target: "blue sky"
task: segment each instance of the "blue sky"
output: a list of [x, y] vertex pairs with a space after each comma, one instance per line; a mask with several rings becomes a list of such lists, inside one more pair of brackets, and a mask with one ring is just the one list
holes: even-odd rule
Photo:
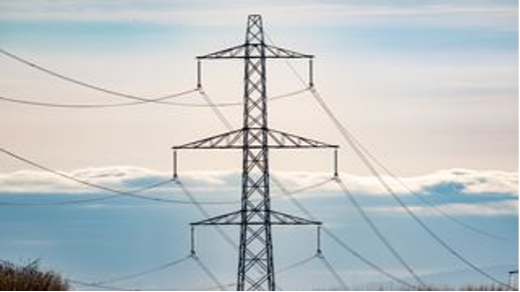
[[[433, 1], [314, 1], [169, 1], [165, 0], [143, 1], [0, 1], [0, 47], [36, 63], [72, 77], [123, 92], [154, 97], [195, 87], [195, 56], [242, 43], [248, 13], [262, 13], [267, 32], [276, 45], [315, 55], [315, 84], [338, 117], [380, 158], [416, 191], [464, 222], [510, 239], [502, 242], [465, 230], [416, 201], [397, 185], [391, 185], [430, 226], [480, 266], [518, 267], [518, 2], [481, 0]], [[48, 109], [5, 103], [0, 108], [1, 145], [52, 168], [102, 184], [124, 189], [166, 177], [171, 167], [170, 146], [225, 131], [209, 109], [165, 107], [150, 105], [113, 109], [85, 110]], [[0, 258], [16, 261], [36, 258], [69, 276], [93, 281], [145, 269], [185, 254], [188, 250], [188, 223], [202, 218], [195, 209], [119, 198], [95, 205], [59, 207], [0, 207], [0, 253]], [[428, 239], [368, 175], [367, 171], [340, 137], [309, 93], [270, 103], [270, 127], [341, 145], [340, 166], [347, 183], [383, 230], [421, 275], [465, 268]], [[406, 278], [405, 270], [387, 253], [338, 190], [329, 185], [301, 197], [302, 202], [338, 234], [382, 266]], [[125, 101], [72, 85], [0, 55], [0, 96], [58, 103], [107, 103]], [[0, 200], [27, 202], [103, 195], [34, 170], [8, 157], [0, 156]], [[180, 166], [190, 188], [194, 188], [201, 199], [232, 199], [238, 197], [237, 169], [241, 169], [239, 153], [181, 153]], [[322, 179], [330, 168], [330, 153], [272, 153], [272, 170], [281, 173], [286, 183], [294, 188]], [[210, 62], [204, 64], [203, 88], [217, 102], [241, 101], [242, 93], [242, 63]], [[192, 262], [179, 267], [127, 283], [129, 287], [156, 289], [192, 289], [212, 286]], [[278, 268], [314, 253], [314, 230], [275, 233]], [[200, 239], [215, 245], [198, 244], [202, 254], [223, 279], [233, 281], [237, 255], [210, 230], [200, 232]], [[347, 281], [353, 285], [383, 280], [325, 238], [325, 252]], [[334, 282], [317, 261], [279, 277], [285, 289], [331, 288]], [[275, 95], [303, 88], [284, 63], [269, 63], [269, 95]], [[222, 109], [235, 127], [242, 125], [240, 108]], [[299, 213], [285, 200], [274, 201], [276, 208]], [[180, 195], [173, 186], [157, 191], [158, 196]], [[201, 102], [199, 95], [182, 97], [185, 102]], [[305, 76], [306, 64], [294, 62], [295, 68]], [[213, 207], [209, 210], [215, 215], [228, 209]]]
[[[0, 221], [4, 236], [0, 242], [2, 258], [20, 262], [40, 257], [45, 266], [61, 270], [69, 277], [94, 282], [149, 269], [185, 255], [189, 252], [189, 223], [203, 219], [194, 206], [163, 204], [127, 198], [118, 198], [104, 202], [77, 206], [29, 207], [21, 208], [4, 206]], [[501, 279], [505, 270], [515, 268], [518, 248], [517, 174], [502, 172], [483, 172], [461, 169], [454, 169], [425, 176], [404, 178], [407, 185], [433, 204], [456, 218], [501, 238], [495, 239], [465, 229], [423, 205], [403, 189], [393, 187], [416, 214], [466, 256]], [[444, 271], [467, 270], [464, 266], [431, 240], [381, 188], [373, 178], [342, 174], [342, 178], [374, 221], [413, 267], [428, 280], [428, 275]], [[326, 226], [371, 260], [405, 280], [409, 277], [372, 234], [356, 211], [334, 183], [328, 183], [309, 192], [296, 195], [299, 201], [325, 222]], [[36, 202], [45, 203], [99, 197], [99, 193], [40, 172], [20, 171], [9, 175], [3, 175], [0, 187], [3, 202]], [[167, 179], [171, 174], [133, 167], [108, 167], [77, 170], [69, 174], [98, 184], [128, 190]], [[181, 179], [192, 193], [201, 201], [234, 201], [238, 196], [237, 184], [240, 176], [237, 171], [187, 173], [181, 174]], [[123, 287], [147, 289], [202, 289], [213, 286], [191, 261], [174, 268], [118, 284]], [[278, 226], [274, 234], [277, 269], [315, 254], [315, 229], [307, 227], [286, 228]], [[225, 283], [233, 283], [236, 254], [210, 227], [197, 230], [197, 252]], [[324, 235], [322, 249], [350, 286], [372, 283], [387, 283], [387, 279], [365, 266]], [[324, 270], [320, 262], [315, 260], [304, 266], [279, 276], [279, 283], [286, 289], [334, 288], [338, 285]], [[331, 178], [329, 173], [301, 173], [288, 172], [275, 174], [290, 191]], [[148, 193], [151, 196], [187, 200], [174, 183]], [[302, 215], [275, 187], [272, 202], [277, 209]], [[234, 210], [234, 205], [205, 207], [213, 215]], [[487, 283], [478, 274], [467, 272], [464, 281]], [[225, 229], [234, 238], [239, 235], [234, 227]]]

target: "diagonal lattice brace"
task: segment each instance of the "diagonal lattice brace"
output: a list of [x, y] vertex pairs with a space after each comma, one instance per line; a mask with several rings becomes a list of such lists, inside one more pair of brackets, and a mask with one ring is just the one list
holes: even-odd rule
[[234, 149], [242, 149], [242, 144], [243, 130], [235, 130], [221, 134], [209, 137], [203, 139], [188, 143], [178, 146], [173, 146], [172, 149]]
[[305, 54], [290, 50], [282, 48], [277, 47], [272, 45], [265, 45], [265, 50], [266, 58], [282, 58], [286, 59], [303, 58], [311, 59], [315, 57], [314, 56], [309, 54]]
[[245, 54], [246, 45], [244, 44], [217, 51], [206, 55], [195, 57], [198, 59], [227, 59], [238, 58], [242, 58]]
[[269, 147], [274, 149], [279, 148], [337, 148], [340, 146], [325, 143], [312, 139], [276, 130], [269, 129], [267, 133], [269, 137]]

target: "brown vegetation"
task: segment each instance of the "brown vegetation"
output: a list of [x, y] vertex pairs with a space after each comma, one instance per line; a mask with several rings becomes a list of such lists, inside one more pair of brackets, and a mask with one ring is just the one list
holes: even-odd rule
[[69, 283], [60, 275], [53, 271], [42, 271], [39, 267], [38, 260], [24, 266], [17, 266], [8, 262], [0, 262], [0, 290], [7, 291], [63, 291], [69, 289]]

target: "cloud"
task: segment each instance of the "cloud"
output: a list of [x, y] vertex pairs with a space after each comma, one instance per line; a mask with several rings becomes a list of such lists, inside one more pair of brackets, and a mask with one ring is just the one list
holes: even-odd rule
[[[465, 169], [450, 169], [419, 176], [399, 178], [405, 183], [407, 188], [388, 177], [382, 177], [399, 196], [407, 198], [412, 190], [437, 205], [442, 205], [449, 213], [463, 215], [481, 215], [486, 216], [518, 214], [518, 174], [504, 171], [485, 171]], [[36, 171], [17, 171], [0, 174], [0, 195], [49, 194], [59, 194], [70, 195], [99, 193], [96, 190], [52, 174]], [[171, 173], [130, 166], [111, 166], [75, 170], [65, 173], [78, 179], [92, 183], [126, 191], [137, 189], [170, 179]], [[180, 174], [180, 178], [192, 191], [202, 195], [238, 193], [241, 179], [239, 171], [229, 170], [227, 171], [190, 172]], [[314, 198], [318, 193], [321, 198], [339, 197], [341, 193], [337, 185], [333, 183], [320, 184], [331, 179], [330, 173], [298, 172], [280, 172], [272, 175], [278, 180], [291, 192], [318, 185], [307, 192], [296, 194], [303, 199]], [[361, 198], [370, 198], [378, 200], [378, 204], [365, 206], [377, 212], [403, 212], [390, 203], [388, 194], [375, 177], [346, 174], [340, 176], [351, 192]], [[421, 205], [410, 204], [411, 210], [428, 215], [438, 214]], [[275, 183], [273, 185], [272, 195], [280, 195]]]
[[[469, 169], [449, 169], [419, 176], [398, 178], [405, 183], [406, 187], [388, 176], [382, 176], [383, 180], [388, 183], [395, 192], [405, 195], [410, 190], [422, 193], [432, 194], [438, 191], [449, 190], [462, 194], [487, 194], [491, 193], [504, 194], [518, 194], [518, 174], [513, 172], [473, 170]], [[171, 178], [173, 174], [144, 168], [131, 166], [110, 166], [106, 167], [96, 167], [79, 169], [61, 173], [92, 183], [125, 188], [130, 187], [137, 187]], [[71, 191], [81, 191], [84, 187], [73, 181], [46, 172], [27, 170], [22, 170], [9, 173], [0, 173], [0, 193], [13, 192], [32, 192], [36, 193], [62, 190]], [[197, 189], [209, 189], [223, 187], [235, 187], [240, 184], [240, 173], [235, 170], [226, 170], [224, 171], [194, 171], [181, 174], [181, 180]], [[342, 173], [340, 176], [351, 191], [362, 195], [385, 196], [386, 191], [377, 178], [370, 176], [362, 176]], [[280, 172], [273, 175], [280, 180], [289, 188], [298, 189], [319, 183], [331, 178], [331, 173], [309, 172]], [[333, 183], [317, 188], [321, 191], [334, 191], [338, 189]]]
[[[92, 192], [92, 190], [78, 183], [50, 173], [28, 170], [23, 170], [10, 173], [4, 173], [0, 174], [0, 193], [21, 193], [28, 194], [70, 193], [72, 194]], [[87, 168], [62, 173], [76, 178], [85, 181], [109, 187], [116, 187], [123, 189], [130, 187], [137, 187], [164, 179], [165, 174], [142, 168], [126, 166], [113, 166], [109, 167]]]
[[[382, 176], [383, 180], [386, 181], [395, 192], [403, 194], [408, 194], [410, 189], [415, 192], [428, 194], [443, 193], [450, 191], [461, 194], [487, 194], [491, 193], [502, 194], [518, 194], [518, 173], [498, 171], [484, 171], [465, 169], [449, 169], [447, 170], [442, 170], [429, 174], [412, 177], [404, 177], [399, 179], [405, 183], [406, 187], [388, 176]], [[379, 181], [374, 177], [350, 175], [342, 175], [343, 180], [352, 192], [360, 193], [366, 195], [385, 195], [386, 191]]]
[[[74, 170], [66, 172], [60, 171], [64, 175], [70, 176], [82, 181], [115, 189], [127, 191], [137, 189], [172, 179], [172, 173], [157, 171], [139, 167], [129, 166], [108, 166], [106, 167], [93, 167]], [[0, 194], [48, 194], [52, 193], [69, 194], [75, 194], [92, 193], [92, 188], [60, 176], [51, 173], [29, 170], [22, 170], [9, 173], [0, 173]], [[191, 172], [182, 174], [182, 181], [198, 192], [230, 187], [234, 187], [240, 183], [239, 176], [236, 171], [208, 171], [206, 172]]]

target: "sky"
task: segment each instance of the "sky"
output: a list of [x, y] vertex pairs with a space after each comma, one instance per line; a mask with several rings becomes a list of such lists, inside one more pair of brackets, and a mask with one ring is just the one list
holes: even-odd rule
[[[196, 84], [196, 56], [243, 43], [247, 14], [262, 14], [266, 32], [275, 45], [314, 55], [314, 85], [338, 118], [373, 153], [413, 189], [457, 219], [507, 239], [495, 240], [461, 227], [429, 207], [425, 207], [391, 178], [386, 179], [418, 215], [477, 264], [497, 271], [518, 266], [518, 2], [509, 0], [365, 1], [304, 0], [262, 1], [141, 1], [24, 0], [0, 2], [0, 48], [63, 75], [117, 91], [152, 98], [193, 89]], [[119, 108], [89, 109], [53, 109], [0, 101], [0, 146], [56, 170], [117, 189], [135, 189], [171, 176], [170, 147], [226, 131], [210, 109], [149, 104]], [[188, 223], [202, 218], [195, 208], [120, 198], [105, 202], [79, 206], [35, 207], [0, 206], [0, 233], [0, 258], [17, 261], [35, 258], [69, 276], [90, 281], [136, 272], [185, 254], [188, 248]], [[269, 127], [341, 146], [338, 164], [345, 182], [398, 249], [424, 275], [466, 268], [430, 240], [383, 190], [345, 142], [309, 92], [269, 103]], [[114, 103], [127, 101], [64, 81], [0, 54], [0, 97], [58, 103]], [[301, 196], [301, 201], [338, 234], [383, 267], [407, 278], [406, 271], [388, 254], [332, 182]], [[35, 169], [8, 156], [0, 155], [0, 199], [9, 202], [46, 202], [106, 195]], [[202, 200], [231, 200], [238, 198], [240, 159], [239, 152], [180, 152], [179, 173]], [[327, 178], [331, 174], [332, 158], [330, 151], [271, 151], [271, 168], [293, 190]], [[243, 64], [239, 61], [203, 61], [203, 88], [215, 102], [238, 102], [243, 97]], [[131, 287], [155, 289], [199, 289], [212, 286], [192, 262], [127, 284]], [[277, 263], [282, 267], [313, 253], [315, 231], [307, 227], [295, 232], [275, 232]], [[233, 282], [237, 255], [212, 231], [201, 231], [200, 251], [223, 279]], [[350, 286], [378, 282], [383, 279], [332, 242], [325, 240], [326, 253]], [[280, 277], [285, 289], [325, 289], [335, 285], [318, 261]], [[275, 96], [304, 88], [285, 61], [268, 62], [268, 96]], [[241, 107], [222, 108], [234, 127], [241, 127]], [[183, 195], [172, 185], [150, 192], [158, 196]], [[273, 201], [277, 209], [298, 212], [287, 200]], [[290, 64], [305, 78], [308, 64], [293, 60]], [[200, 96], [195, 93], [181, 97], [177, 101], [204, 103]], [[212, 215], [227, 211], [226, 207], [210, 207]], [[209, 247], [203, 241], [217, 243]]]

